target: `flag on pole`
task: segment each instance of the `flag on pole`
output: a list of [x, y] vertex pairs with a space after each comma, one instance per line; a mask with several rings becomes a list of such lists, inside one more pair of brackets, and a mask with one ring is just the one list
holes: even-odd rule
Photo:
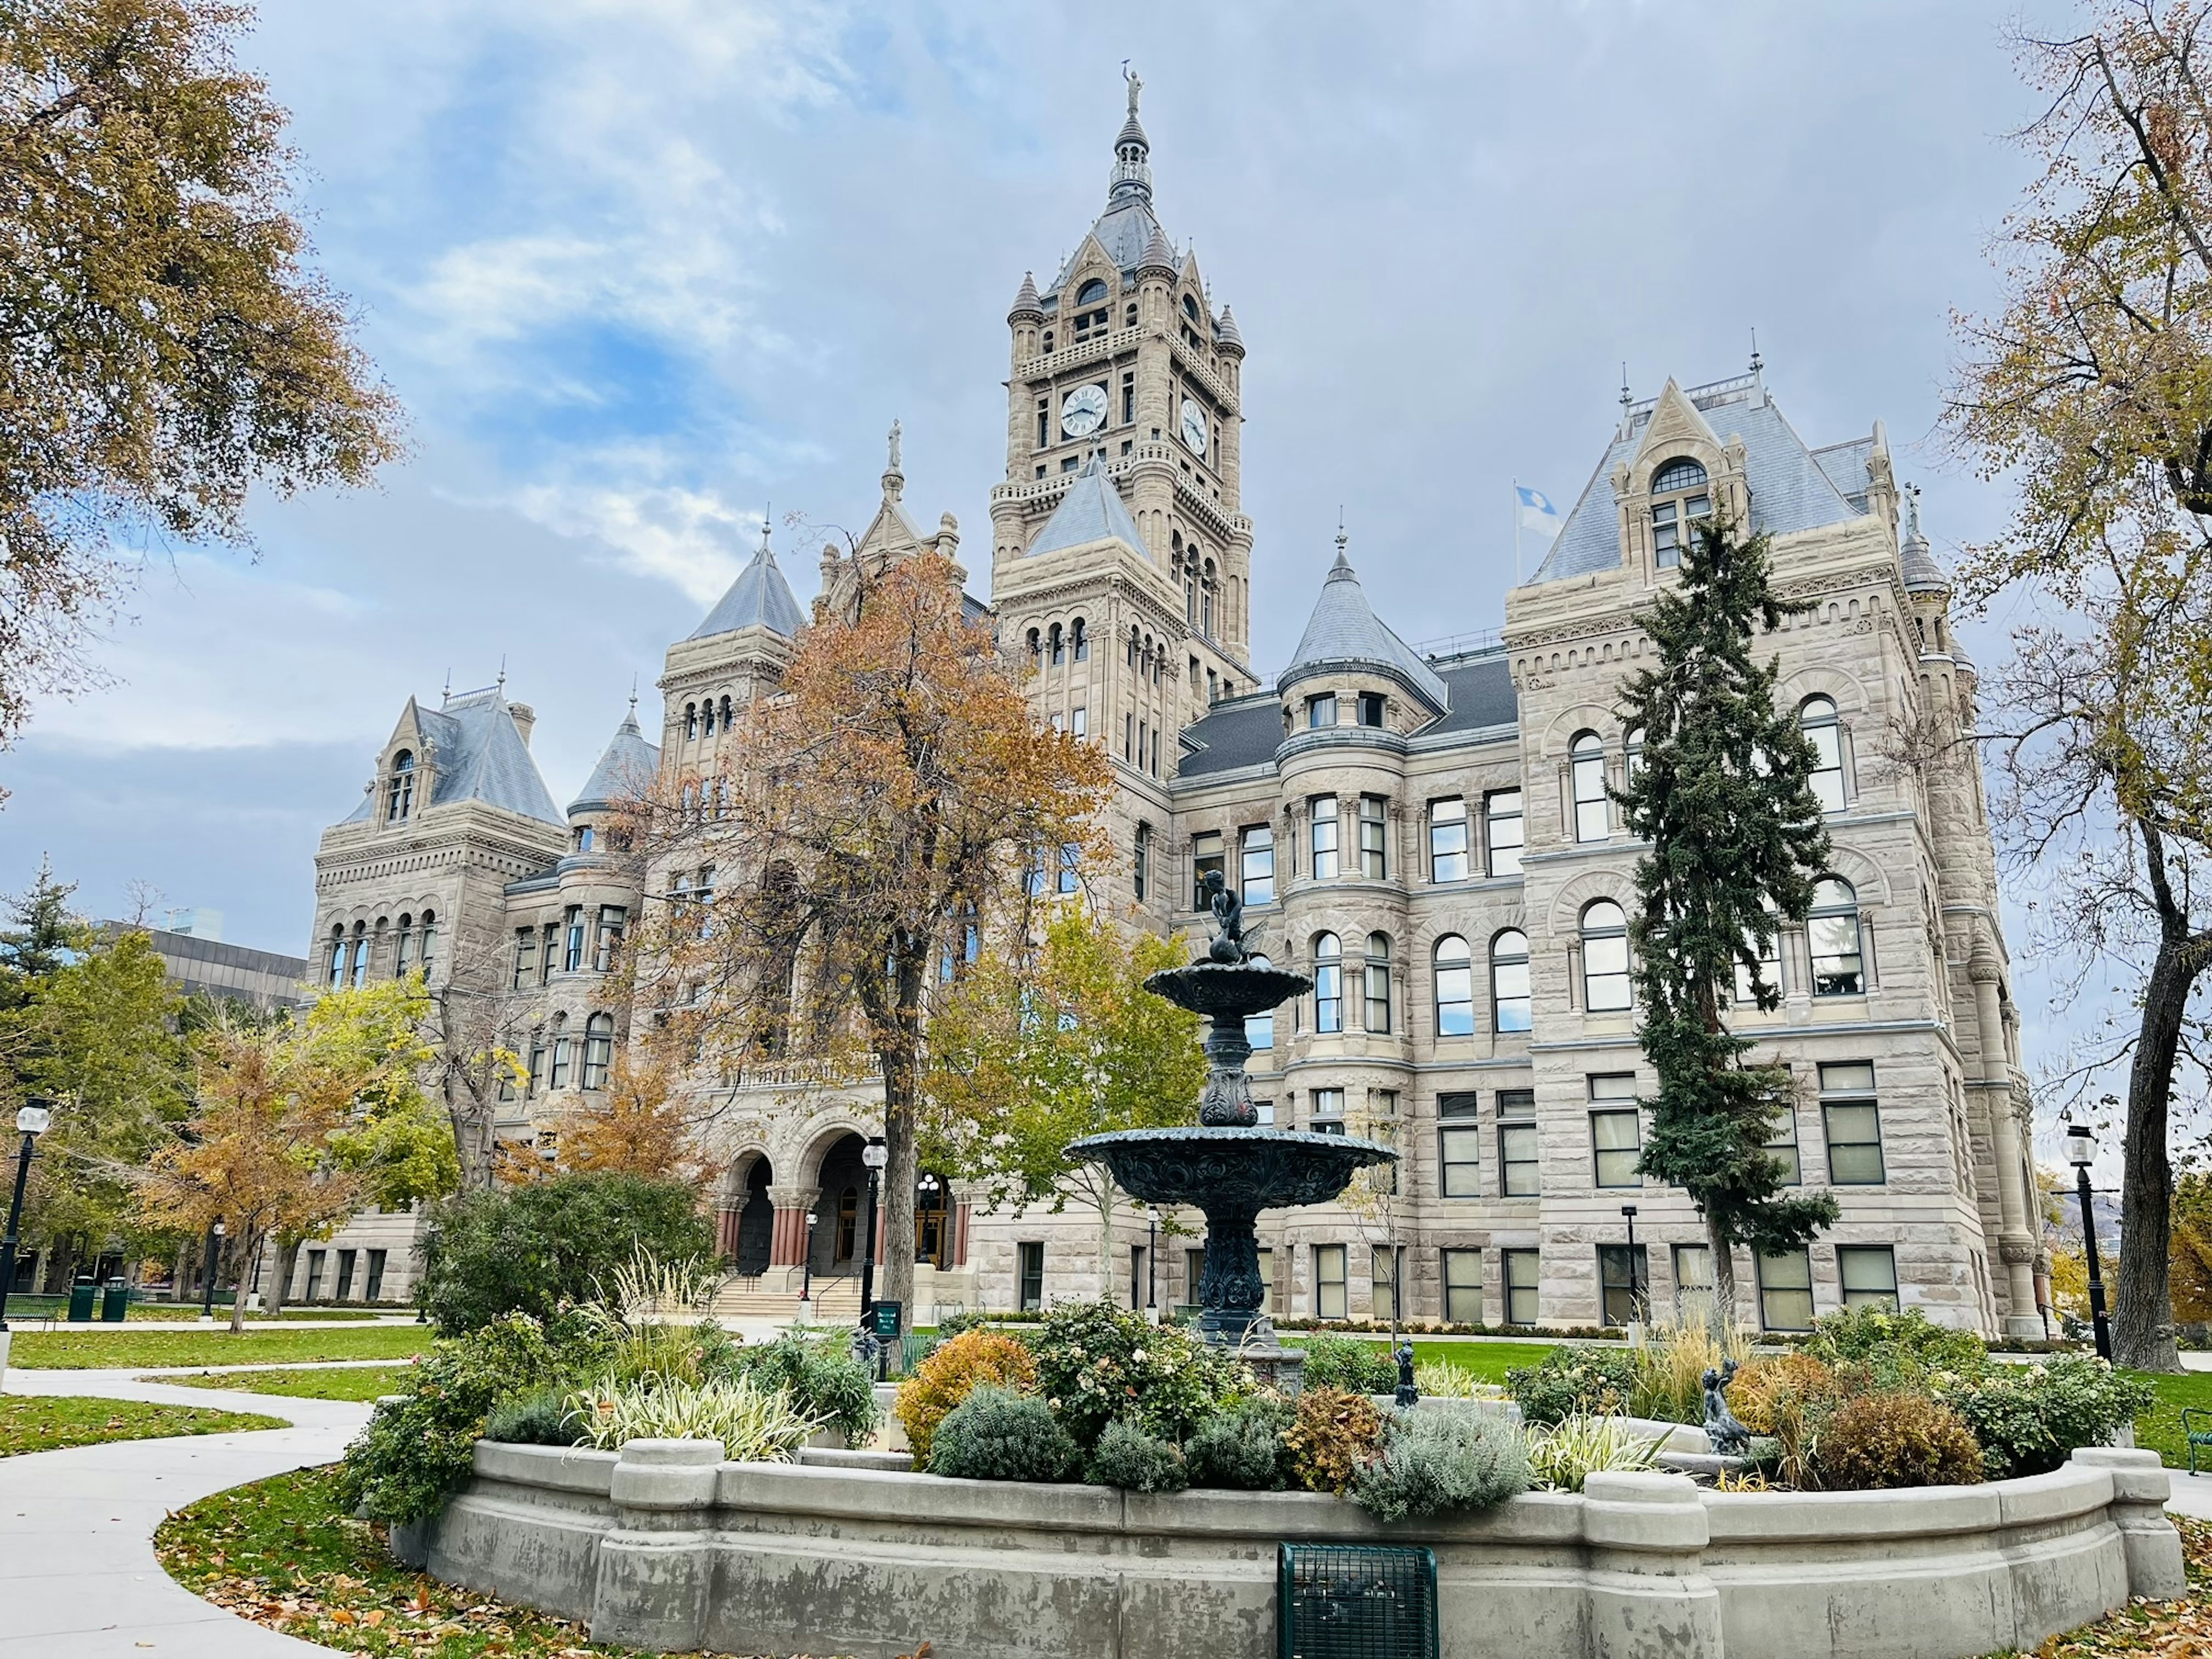
[[1556, 536], [1561, 528], [1561, 520], [1550, 498], [1539, 490], [1516, 485], [1518, 501], [1517, 520], [1519, 527], [1547, 538]]

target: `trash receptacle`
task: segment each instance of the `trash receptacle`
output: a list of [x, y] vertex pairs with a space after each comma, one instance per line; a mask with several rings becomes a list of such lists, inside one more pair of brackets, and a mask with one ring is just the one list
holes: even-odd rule
[[80, 1277], [75, 1281], [70, 1292], [67, 1316], [68, 1322], [91, 1322], [94, 1316], [94, 1308], [98, 1288], [94, 1280], [88, 1277]]
[[109, 1279], [106, 1286], [102, 1300], [100, 1317], [103, 1322], [122, 1322], [125, 1318], [128, 1302], [128, 1285], [125, 1279], [118, 1277]]

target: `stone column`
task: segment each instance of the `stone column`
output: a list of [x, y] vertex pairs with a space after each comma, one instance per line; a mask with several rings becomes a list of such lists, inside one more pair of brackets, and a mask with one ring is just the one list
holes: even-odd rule
[[799, 1267], [805, 1260], [807, 1239], [806, 1216], [811, 1212], [819, 1195], [817, 1188], [770, 1186], [767, 1192], [774, 1209], [770, 1256], [770, 1266]]
[[1717, 1589], [1703, 1570], [1702, 1553], [1711, 1540], [1707, 1515], [1695, 1484], [1684, 1475], [1638, 1472], [1592, 1474], [1584, 1486], [1583, 1535], [1589, 1550], [1587, 1604], [1589, 1654], [1595, 1659], [1638, 1659], [1646, 1655], [1668, 1654], [1723, 1659], [1723, 1626]]
[[640, 1439], [622, 1447], [610, 1490], [617, 1516], [615, 1527], [599, 1539], [590, 1627], [593, 1640], [625, 1644], [659, 1652], [692, 1651], [702, 1647], [713, 1580], [713, 1553], [708, 1531], [723, 1447], [714, 1441]]
[[2000, 1006], [1998, 963], [1985, 938], [1978, 938], [1967, 969], [1974, 989], [1984, 1103], [1990, 1115], [2001, 1219], [1998, 1249], [2008, 1290], [2007, 1334], [2014, 1337], [2041, 1338], [2043, 1327], [2035, 1310], [2033, 1268], [2037, 1244], [2032, 1228], [2033, 1204], [2022, 1189], [2025, 1175]]

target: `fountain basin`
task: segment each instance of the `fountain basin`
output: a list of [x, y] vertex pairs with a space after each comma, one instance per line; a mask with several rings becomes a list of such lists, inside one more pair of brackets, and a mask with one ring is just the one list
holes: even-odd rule
[[1147, 976], [1144, 988], [1186, 1009], [1211, 1018], [1237, 1019], [1267, 1012], [1292, 997], [1310, 990], [1313, 981], [1303, 973], [1249, 963], [1230, 963], [1203, 962], [1185, 967], [1162, 970]]

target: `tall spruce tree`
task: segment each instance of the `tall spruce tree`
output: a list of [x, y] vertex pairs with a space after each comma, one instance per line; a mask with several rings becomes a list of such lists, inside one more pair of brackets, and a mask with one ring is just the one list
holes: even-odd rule
[[1642, 624], [1658, 659], [1621, 686], [1624, 725], [1644, 730], [1643, 760], [1617, 796], [1631, 832], [1650, 843], [1636, 870], [1639, 908], [1630, 926], [1641, 1010], [1640, 1042], [1659, 1082], [1641, 1172], [1686, 1191], [1705, 1217], [1714, 1262], [1717, 1317], [1735, 1316], [1735, 1245], [1765, 1252], [1802, 1244], [1838, 1215], [1832, 1194], [1785, 1192], [1783, 1165], [1765, 1149], [1790, 1102], [1792, 1085], [1785, 1066], [1747, 1061], [1753, 1043], [1729, 1030], [1726, 1018], [1741, 969], [1753, 1002], [1764, 1012], [1778, 1006], [1782, 993], [1761, 972], [1783, 921], [1803, 922], [1832, 844], [1808, 780], [1818, 758], [1793, 715], [1775, 707], [1778, 659], [1754, 658], [1753, 638], [1797, 610], [1775, 598], [1765, 535], [1739, 538], [1735, 526], [1717, 518], [1700, 526], [1684, 551], [1679, 587], [1661, 590]]

